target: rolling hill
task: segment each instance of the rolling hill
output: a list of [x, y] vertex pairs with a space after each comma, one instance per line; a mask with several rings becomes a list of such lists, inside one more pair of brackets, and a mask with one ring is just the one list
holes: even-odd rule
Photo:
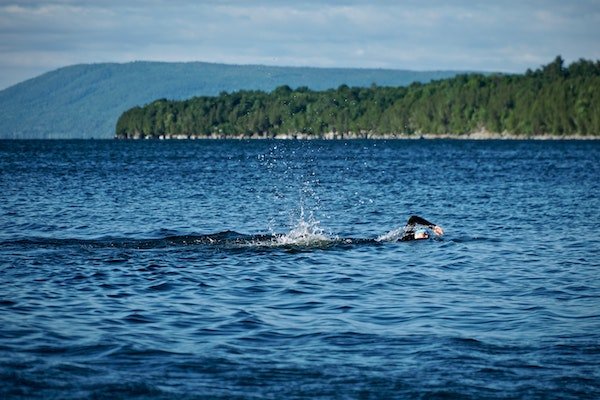
[[249, 65], [229, 65], [198, 62], [183, 63], [141, 62], [73, 65], [55, 70], [0, 91], [0, 139], [30, 139], [113, 138], [117, 120], [124, 111], [136, 105], [141, 106], [159, 98], [174, 100], [185, 99], [195, 96], [210, 96], [245, 89], [271, 90], [281, 85], [288, 85], [293, 88], [304, 86], [314, 90], [335, 88], [342, 84], [365, 87], [374, 84], [381, 86], [404, 86], [416, 81], [425, 82], [454, 76], [461, 71], [414, 71], [406, 70], [280, 67]]

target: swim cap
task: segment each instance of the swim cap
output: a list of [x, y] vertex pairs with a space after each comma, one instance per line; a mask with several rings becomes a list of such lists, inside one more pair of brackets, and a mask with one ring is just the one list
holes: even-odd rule
[[414, 238], [417, 239], [425, 239], [429, 237], [429, 235], [426, 229], [419, 229], [414, 232]]

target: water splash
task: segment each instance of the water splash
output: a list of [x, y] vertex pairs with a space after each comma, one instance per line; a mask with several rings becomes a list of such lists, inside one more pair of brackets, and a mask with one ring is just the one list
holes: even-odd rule
[[[303, 142], [286, 143], [275, 144], [264, 154], [258, 156], [259, 165], [268, 172], [270, 185], [263, 196], [269, 199], [271, 214], [267, 220], [267, 227], [268, 231], [286, 243], [304, 242], [325, 237], [315, 215], [322, 212], [321, 207], [319, 170], [315, 166], [315, 155], [321, 151], [321, 147], [308, 146]], [[289, 232], [285, 235], [277, 234], [287, 227], [291, 227]]]
[[337, 238], [325, 234], [320, 225], [320, 221], [316, 220], [311, 210], [307, 219], [305, 216], [304, 206], [301, 206], [300, 217], [296, 224], [287, 234], [275, 235], [275, 243], [278, 245], [293, 245], [310, 246], [329, 243]]
[[374, 240], [377, 242], [393, 242], [398, 240], [401, 239], [405, 232], [405, 227], [399, 227], [379, 236]]

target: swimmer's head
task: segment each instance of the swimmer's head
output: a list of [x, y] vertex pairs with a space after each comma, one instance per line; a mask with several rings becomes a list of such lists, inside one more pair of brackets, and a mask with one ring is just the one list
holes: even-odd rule
[[427, 230], [423, 229], [419, 229], [414, 232], [414, 238], [415, 240], [424, 239], [428, 239], [429, 237]]

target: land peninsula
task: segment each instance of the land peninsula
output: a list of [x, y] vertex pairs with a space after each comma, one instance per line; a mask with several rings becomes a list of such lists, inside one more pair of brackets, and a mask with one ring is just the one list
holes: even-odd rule
[[427, 83], [414, 83], [406, 87], [381, 87], [374, 85], [364, 88], [341, 85], [336, 89], [316, 91], [303, 87], [293, 89], [288, 86], [281, 86], [271, 92], [248, 90], [176, 101], [161, 99], [141, 107], [135, 107], [123, 113], [116, 124], [116, 139], [166, 139], [173, 138], [196, 139], [224, 139], [231, 138], [254, 139], [268, 138], [295, 139], [412, 138], [470, 138], [474, 139], [505, 138], [513, 139], [526, 138], [585, 138], [600, 139], [600, 61], [579, 60], [566, 67], [559, 55], [554, 61], [534, 71], [530, 70], [523, 74], [464, 74]]

